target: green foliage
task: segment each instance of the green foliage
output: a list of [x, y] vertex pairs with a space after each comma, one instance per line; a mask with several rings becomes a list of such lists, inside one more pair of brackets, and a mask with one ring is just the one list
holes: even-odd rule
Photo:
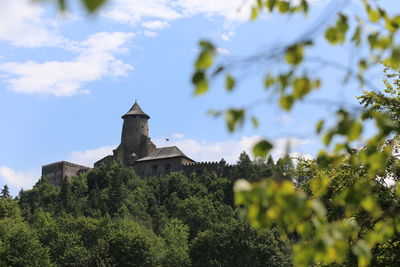
[[7, 185], [6, 183], [1, 191], [1, 195], [0, 197], [4, 198], [11, 197], [8, 186]]
[[300, 240], [293, 247], [293, 262], [299, 266], [307, 266], [313, 262], [324, 264], [335, 263], [349, 265], [355, 255], [360, 266], [365, 266], [370, 262], [394, 262], [390, 257], [386, 258], [378, 255], [382, 254], [381, 245], [391, 246], [394, 251], [398, 249], [398, 243], [393, 243], [394, 227], [397, 216], [394, 210], [398, 210], [397, 197], [393, 199], [392, 189], [377, 181], [368, 177], [368, 173], [365, 167], [356, 167], [351, 164], [351, 158], [347, 158], [341, 165], [327, 169], [320, 169], [316, 161], [301, 160], [295, 167], [289, 168], [289, 172], [294, 182], [274, 180], [266, 180], [254, 185], [237, 183], [236, 190], [236, 204], [246, 206], [246, 215], [252, 226], [261, 229], [267, 229], [277, 225], [283, 235], [297, 234]]
[[190, 250], [191, 258], [192, 256], [193, 266], [290, 266], [291, 259], [288, 255], [290, 247], [289, 244], [279, 241], [270, 231], [261, 235], [244, 223], [233, 219], [229, 224], [219, 224], [214, 227], [199, 234], [193, 241]]
[[330, 43], [334, 45], [339, 44], [343, 44], [346, 40], [346, 34], [349, 28], [348, 21], [348, 17], [345, 15], [340, 13], [339, 12], [337, 21], [335, 25], [329, 28], [325, 31], [325, 37]]
[[19, 206], [17, 201], [12, 199], [11, 197], [6, 197], [8, 198], [0, 198], [0, 219], [10, 218], [18, 221], [18, 220], [22, 220], [20, 207]]
[[162, 232], [162, 236], [164, 237], [166, 246], [166, 254], [163, 261], [163, 266], [191, 266], [191, 260], [189, 256], [188, 238], [189, 236], [189, 227], [177, 219], [171, 219], [165, 226]]
[[111, 258], [112, 265], [120, 266], [154, 266], [158, 265], [163, 257], [163, 240], [155, 235], [152, 231], [131, 220], [118, 220], [113, 224], [111, 224], [106, 234], [107, 235], [108, 249], [108, 253]]
[[41, 245], [34, 231], [26, 223], [13, 220], [13, 219], [6, 218], [0, 220], [0, 266], [8, 266], [23, 267], [27, 266], [38, 267], [47, 267], [54, 266], [50, 261], [48, 250]]
[[260, 178], [257, 174], [256, 169], [253, 163], [250, 158], [247, 154], [246, 152], [242, 152], [240, 155], [235, 167], [234, 168], [233, 173], [232, 175], [234, 179], [247, 179], [250, 181], [255, 181], [259, 179]]
[[42, 178], [33, 186], [32, 190], [26, 191], [21, 191], [19, 197], [22, 213], [28, 216], [36, 211], [36, 209], [41, 208], [52, 213], [56, 213], [60, 211], [62, 206], [60, 199], [60, 189], [58, 186], [52, 185], [47, 182], [46, 178]]
[[[136, 176], [132, 168], [126, 167], [119, 162], [93, 169], [69, 180], [61, 188], [50, 185], [42, 178], [32, 189], [20, 193], [19, 200], [14, 200], [10, 197], [0, 198], [0, 266], [89, 266], [184, 266], [201, 265], [199, 257], [203, 257], [208, 260], [207, 256], [193, 253], [194, 242], [204, 247], [220, 247], [222, 252], [227, 242], [219, 237], [220, 230], [239, 249], [253, 253], [257, 257], [252, 261], [259, 265], [263, 262], [289, 262], [290, 246], [288, 242], [282, 242], [272, 233], [259, 233], [238, 220], [239, 211], [232, 207], [232, 186], [235, 179], [233, 176], [223, 178], [214, 173], [184, 175], [180, 173], [173, 173], [161, 178], [155, 177], [144, 180]], [[271, 167], [276, 165], [270, 157], [268, 165], [263, 158], [254, 163], [244, 152], [239, 160], [238, 173], [247, 171], [248, 167], [253, 170], [255, 179], [262, 173], [269, 173]], [[248, 255], [229, 255], [230, 248], [225, 248], [224, 252], [215, 254], [214, 259], [221, 263], [245, 262], [252, 257]], [[31, 264], [23, 254], [29, 248]], [[5, 244], [11, 237], [21, 243], [16, 246], [16, 241]], [[207, 232], [207, 239], [198, 238]], [[197, 255], [196, 263], [192, 260]], [[236, 235], [240, 235], [240, 239], [236, 239]]]
[[[193, 75], [192, 82], [195, 86], [195, 94], [198, 95], [203, 94], [207, 92], [209, 87], [208, 83], [208, 79], [205, 71], [213, 65], [214, 58], [216, 54], [216, 47], [209, 42], [205, 41], [199, 42], [199, 46], [201, 50], [195, 63], [196, 71]], [[233, 89], [233, 83], [231, 79], [227, 85], [227, 88], [231, 86]]]
[[253, 147], [253, 152], [255, 156], [262, 157], [263, 157], [267, 156], [269, 152], [272, 148], [273, 147], [272, 144], [265, 140], [263, 140], [259, 142]]
[[[382, 244], [387, 244], [394, 234], [397, 218], [394, 212], [398, 207], [392, 194], [392, 210], [385, 208], [389, 188], [381, 188], [382, 177], [392, 177], [397, 182], [398, 167], [392, 156], [394, 141], [387, 141], [400, 133], [400, 104], [399, 99], [400, 77], [397, 70], [400, 65], [400, 51], [397, 42], [400, 24], [400, 15], [386, 11], [375, 2], [365, 0], [359, 2], [364, 8], [363, 13], [347, 13], [341, 10], [335, 14], [337, 22], [320, 25], [325, 40], [332, 46], [345, 45], [354, 49], [367, 46], [368, 51], [357, 56], [358, 68], [344, 67], [344, 80], [354, 79], [360, 87], [364, 87], [366, 82], [366, 72], [382, 62], [387, 66], [384, 92], [364, 91], [359, 100], [364, 109], [349, 110], [343, 107], [338, 107], [336, 120], [330, 123], [321, 120], [316, 123], [316, 133], [321, 136], [326, 149], [320, 151], [315, 162], [302, 162], [294, 169], [283, 162], [277, 162], [272, 180], [262, 181], [252, 185], [242, 180], [237, 181], [236, 192], [236, 204], [246, 207], [246, 216], [255, 228], [266, 229], [276, 226], [281, 230], [281, 234], [299, 235], [299, 240], [294, 247], [293, 261], [296, 265], [305, 266], [315, 263], [320, 264], [349, 264], [351, 257], [356, 257], [359, 266], [366, 266], [375, 261], [373, 251]], [[278, 104], [283, 110], [291, 111], [296, 103], [308, 97], [312, 91], [320, 87], [322, 82], [318, 74], [310, 72], [313, 62], [319, 64], [331, 64], [323, 59], [308, 55], [317, 36], [304, 36], [280, 49], [265, 53], [264, 58], [274, 60], [279, 57], [285, 67], [278, 69], [266, 69], [264, 87], [271, 96], [279, 95]], [[288, 14], [299, 12], [307, 14], [309, 8], [308, 1], [293, 2], [274, 0], [260, 0], [255, 2], [251, 14], [251, 20], [256, 20], [261, 12]], [[246, 122], [247, 109], [237, 108], [225, 112], [229, 131], [233, 131]], [[235, 64], [213, 66], [212, 62], [203, 68], [204, 80], [208, 81], [216, 76], [235, 72]], [[253, 147], [254, 155], [265, 157], [272, 147], [268, 140], [262, 140]], [[375, 123], [375, 132], [372, 136], [364, 137], [364, 130], [369, 119]], [[252, 173], [249, 168], [246, 175], [237, 178], [253, 180]], [[362, 149], [354, 149], [360, 140], [364, 140]], [[373, 32], [366, 28], [372, 26], [378, 30]], [[235, 77], [229, 75], [229, 79], [235, 82]], [[216, 115], [225, 113], [217, 110]]]
[[398, 126], [400, 123], [400, 73], [391, 71], [389, 68], [385, 68], [385, 79], [383, 80], [385, 87], [383, 92], [369, 91], [365, 90], [362, 95], [358, 97], [361, 105], [365, 108], [371, 111], [378, 111], [387, 114]]

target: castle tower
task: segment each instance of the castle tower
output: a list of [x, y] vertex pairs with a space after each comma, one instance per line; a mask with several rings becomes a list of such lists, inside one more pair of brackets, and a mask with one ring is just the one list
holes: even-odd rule
[[149, 137], [148, 122], [149, 117], [140, 107], [136, 101], [131, 108], [127, 113], [122, 116], [123, 121], [123, 125], [121, 137], [121, 143], [118, 148], [114, 150], [114, 157], [115, 157], [121, 160], [126, 164], [129, 164], [133, 160], [142, 158], [148, 155], [149, 151], [150, 152], [156, 149], [155, 145], [151, 142]]

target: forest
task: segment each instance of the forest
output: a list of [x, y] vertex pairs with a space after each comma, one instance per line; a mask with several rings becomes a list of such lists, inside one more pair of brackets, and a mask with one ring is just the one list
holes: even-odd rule
[[23, 191], [14, 199], [9, 195], [7, 185], [3, 188], [0, 200], [0, 266], [198, 266], [287, 266], [291, 265], [290, 240], [280, 240], [277, 231], [259, 232], [250, 227], [242, 215], [241, 209], [233, 205], [233, 194], [232, 187], [235, 180], [241, 177], [248, 177], [253, 181], [272, 175], [282, 175], [294, 166], [289, 158], [278, 160], [276, 165], [271, 156], [265, 163], [260, 160], [253, 162], [246, 153], [242, 153], [231, 177], [219, 177], [211, 173], [186, 176], [180, 173], [172, 173], [165, 177], [155, 177], [144, 180], [135, 175], [133, 168], [123, 166], [119, 161], [111, 165], [93, 169], [70, 180], [62, 187], [51, 185], [42, 177], [31, 190]]
[[[331, 181], [326, 187], [314, 184], [312, 177], [320, 177], [321, 172], [315, 160], [295, 159], [285, 156], [275, 162], [271, 157], [252, 160], [244, 151], [239, 158], [230, 177], [220, 177], [212, 173], [185, 175], [178, 173], [172, 173], [164, 177], [153, 177], [149, 179], [140, 179], [131, 167], [126, 167], [119, 162], [93, 169], [70, 180], [61, 188], [47, 183], [46, 178], [41, 178], [31, 190], [21, 191], [17, 197], [11, 198], [6, 185], [2, 190], [0, 200], [0, 266], [220, 266], [291, 266], [293, 245], [300, 240], [296, 232], [283, 237], [275, 226], [259, 231], [249, 225], [244, 207], [234, 204], [234, 187], [247, 182], [262, 184], [267, 180], [295, 182], [299, 190], [311, 197], [318, 193], [327, 208], [326, 218], [331, 222], [344, 217], [347, 212], [337, 201], [343, 192], [355, 185], [357, 180], [365, 174], [365, 168], [355, 168], [347, 162], [325, 172]], [[399, 266], [400, 235], [396, 232], [389, 240], [378, 245], [372, 251], [372, 266]], [[383, 181], [377, 180], [370, 187], [382, 209], [395, 214], [399, 197]], [[358, 210], [354, 216], [360, 226], [360, 236], [373, 227], [374, 217], [364, 210]], [[342, 246], [345, 266], [357, 266], [357, 259], [353, 253], [346, 253], [344, 240]], [[393, 156], [390, 172], [395, 175], [400, 175], [400, 162]], [[254, 205], [247, 211], [250, 215], [258, 207]], [[292, 203], [295, 210], [298, 203]]]

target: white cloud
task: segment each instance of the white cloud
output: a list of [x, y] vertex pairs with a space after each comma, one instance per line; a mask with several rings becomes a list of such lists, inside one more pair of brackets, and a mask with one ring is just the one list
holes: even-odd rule
[[229, 55], [230, 53], [231, 52], [227, 49], [218, 47], [217, 49], [217, 53], [221, 55]]
[[[120, 23], [128, 24], [134, 26], [141, 25], [148, 29], [155, 30], [161, 29], [169, 26], [169, 22], [179, 19], [202, 15], [210, 19], [216, 17], [221, 18], [225, 21], [221, 27], [223, 32], [218, 34], [223, 41], [229, 41], [235, 34], [235, 28], [238, 24], [249, 20], [251, 7], [254, 3], [253, 1], [239, 0], [228, 0], [224, 1], [208, 0], [119, 0], [115, 0], [110, 6], [108, 10], [104, 11], [102, 15], [107, 18]], [[150, 32], [145, 33], [146, 36], [154, 37], [156, 33]]]
[[118, 22], [123, 23], [134, 25], [140, 22], [145, 19], [154, 19], [168, 21], [180, 18], [183, 16], [172, 8], [172, 1], [166, 0], [114, 0], [113, 3], [108, 10], [102, 13], [103, 16], [110, 19]]
[[19, 172], [21, 171], [16, 171], [6, 166], [0, 166], [0, 180], [4, 183], [17, 190], [21, 189], [22, 188], [26, 189], [30, 188], [37, 182], [40, 177], [38, 173], [34, 171], [27, 171]]
[[158, 20], [153, 20], [151, 21], [147, 21], [142, 23], [142, 25], [146, 28], [153, 30], [162, 29], [167, 27], [170, 25], [167, 22]]
[[[171, 140], [167, 142], [163, 139], [155, 139], [154, 142], [159, 147], [176, 145], [189, 157], [197, 161], [218, 161], [224, 158], [229, 163], [235, 163], [237, 160], [241, 152], [245, 151], [248, 155], [252, 156], [252, 146], [262, 138], [256, 135], [254, 136], [245, 136], [238, 140], [231, 140], [211, 142], [209, 141], [201, 141], [187, 138], [185, 139]], [[286, 152], [287, 141], [290, 145], [291, 151], [298, 149], [303, 145], [310, 143], [310, 141], [306, 139], [288, 138], [280, 138], [274, 141], [274, 149], [272, 150], [272, 154], [275, 159], [284, 155]], [[291, 155], [298, 157], [303, 157], [310, 158], [310, 155], [297, 152], [292, 152]]]
[[221, 34], [220, 37], [223, 41], [228, 41], [237, 33], [233, 30], [228, 30], [230, 31], [227, 31]]
[[249, 19], [250, 15], [250, 9], [253, 3], [252, 1], [234, 0], [219, 1], [211, 0], [179, 0], [175, 1], [169, 0], [115, 0], [108, 10], [104, 11], [102, 15], [107, 18], [122, 23], [135, 25], [147, 19], [157, 20], [159, 24], [185, 17], [190, 17], [201, 14], [209, 18], [216, 16], [225, 18], [226, 20], [235, 21], [245, 21]]
[[146, 29], [143, 33], [145, 36], [150, 37], [156, 37], [157, 36], [157, 32], [152, 31], [148, 31]]
[[172, 134], [172, 138], [179, 139], [180, 139], [184, 137], [184, 134], [180, 133], [174, 133], [176, 134]]
[[[154, 30], [163, 28], [169, 25], [169, 22], [179, 19], [202, 15], [211, 20], [216, 17], [221, 18], [225, 21], [223, 27], [223, 33], [220, 34], [220, 38], [225, 41], [230, 40], [235, 34], [235, 27], [240, 23], [246, 22], [250, 20], [251, 8], [256, 4], [255, 0], [174, 0], [114, 0], [107, 10], [102, 13], [102, 16], [120, 23], [128, 24], [135, 26], [142, 24], [146, 28]], [[288, 0], [297, 3], [301, 0]], [[311, 2], [316, 2], [322, 0], [311, 0]]]
[[112, 155], [112, 150], [116, 148], [118, 146], [104, 146], [95, 149], [89, 150], [79, 151], [75, 151], [71, 152], [68, 156], [68, 161], [82, 165], [90, 167], [92, 167], [95, 162], [103, 158], [108, 155]]
[[0, 1], [0, 41], [7, 41], [16, 46], [27, 47], [50, 46], [58, 46], [64, 43], [66, 41], [57, 33], [56, 28], [57, 23], [55, 20], [45, 19], [44, 9], [43, 4], [32, 3], [35, 1], [23, 0], [16, 0], [12, 1]]
[[223, 17], [228, 20], [239, 21], [244, 21], [249, 20], [250, 16], [250, 9], [254, 3], [253, 1], [233, 0], [218, 1], [212, 0], [178, 0], [175, 5], [183, 9], [182, 13], [187, 16], [191, 16], [199, 14], [203, 14], [209, 17], [218, 16]]
[[83, 83], [98, 80], [106, 76], [114, 76], [112, 77], [126, 76], [128, 71], [133, 70], [132, 66], [123, 62], [115, 57], [116, 54], [126, 51], [124, 48], [125, 43], [135, 35], [131, 33], [115, 32], [111, 33], [105, 32], [101, 32], [89, 36], [86, 41], [72, 43], [71, 49], [79, 53], [77, 57], [69, 61], [48, 61], [41, 63], [30, 61], [22, 63], [14, 62], [7, 62], [0, 65], [0, 70], [8, 74], [7, 81], [11, 90], [18, 93], [31, 94], [49, 94], [57, 96], [71, 96], [80, 93], [88, 93], [88, 91], [81, 88]]

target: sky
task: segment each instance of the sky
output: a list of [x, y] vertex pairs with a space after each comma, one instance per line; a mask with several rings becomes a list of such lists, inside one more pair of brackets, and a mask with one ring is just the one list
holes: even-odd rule
[[[197, 54], [199, 40], [210, 40], [218, 46], [217, 62], [225, 62], [264, 51], [270, 47], [290, 41], [316, 23], [329, 1], [319, 0], [312, 1], [312, 11], [305, 20], [300, 14], [289, 18], [276, 15], [265, 15], [253, 22], [249, 22], [251, 1], [233, 0], [113, 0], [95, 16], [88, 16], [76, 2], [67, 14], [60, 14], [53, 4], [39, 4], [26, 0], [0, 1], [0, 145], [0, 186], [7, 184], [14, 195], [22, 188], [29, 189], [39, 180], [42, 165], [64, 160], [88, 166], [107, 155], [119, 144], [122, 125], [121, 116], [129, 110], [135, 100], [151, 118], [149, 122], [150, 136], [157, 146], [177, 145], [185, 154], [197, 161], [218, 161], [222, 158], [233, 164], [243, 150], [251, 154], [251, 146], [262, 137], [267, 137], [276, 144], [272, 154], [276, 159], [285, 153], [288, 141], [291, 145], [291, 153], [296, 156], [313, 157], [321, 146], [319, 139], [314, 133], [314, 122], [325, 116], [332, 116], [333, 109], [329, 106], [313, 105], [298, 105], [289, 113], [284, 112], [270, 101], [259, 101], [267, 95], [261, 83], [267, 69], [280, 67], [271, 63], [254, 65], [252, 69], [236, 70], [238, 77], [237, 89], [232, 93], [225, 92], [222, 79], [213, 81], [210, 92], [203, 96], [194, 96], [190, 79]], [[228, 133], [224, 120], [207, 115], [207, 110], [251, 106], [249, 112], [259, 116], [261, 124], [256, 130], [248, 123], [234, 133]], [[315, 95], [354, 102], [357, 92], [339, 82], [340, 74], [321, 72], [324, 82], [323, 87]], [[330, 53], [322, 40], [313, 53], [322, 54]], [[345, 59], [343, 47], [328, 56], [340, 60]]]

